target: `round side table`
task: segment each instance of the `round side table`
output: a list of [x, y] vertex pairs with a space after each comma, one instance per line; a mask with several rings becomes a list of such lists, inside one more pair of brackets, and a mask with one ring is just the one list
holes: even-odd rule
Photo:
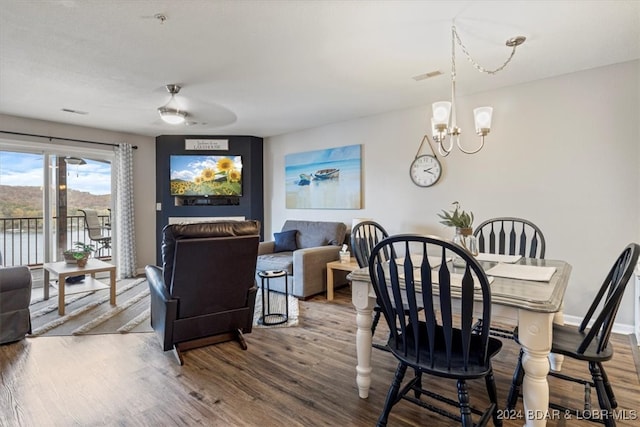
[[[279, 270], [275, 271], [271, 270], [267, 270], [258, 272], [258, 276], [261, 278], [262, 298], [262, 315], [257, 323], [267, 326], [277, 325], [282, 324], [288, 321], [288, 281], [287, 272], [283, 270]], [[285, 283], [285, 313], [277, 313], [271, 312], [269, 295], [270, 291], [270, 279], [284, 277]], [[265, 290], [265, 281], [266, 283], [266, 293]], [[266, 305], [265, 302], [265, 294], [266, 296]]]

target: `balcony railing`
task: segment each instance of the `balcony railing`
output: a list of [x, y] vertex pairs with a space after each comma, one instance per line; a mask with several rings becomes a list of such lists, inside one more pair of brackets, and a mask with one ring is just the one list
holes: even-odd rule
[[[2, 255], [4, 266], [28, 265], [32, 267], [41, 266], [44, 261], [43, 217], [20, 217], [18, 218], [0, 218], [0, 251]], [[85, 226], [84, 216], [67, 216], [67, 241], [69, 246], [76, 242], [92, 244]], [[111, 259], [111, 248], [102, 248], [93, 255], [102, 259]], [[108, 227], [109, 215], [99, 215], [101, 225], [105, 231], [105, 235], [109, 235], [110, 231]], [[53, 230], [57, 229], [55, 223], [58, 219], [54, 217]]]

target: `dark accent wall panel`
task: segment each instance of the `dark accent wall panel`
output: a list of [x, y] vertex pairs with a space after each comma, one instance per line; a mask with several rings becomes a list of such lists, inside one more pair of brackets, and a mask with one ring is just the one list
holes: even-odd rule
[[[156, 202], [161, 204], [161, 210], [156, 212], [157, 246], [157, 264], [161, 263], [162, 228], [169, 223], [169, 217], [222, 217], [243, 216], [247, 219], [259, 220], [262, 225], [264, 221], [263, 159], [263, 138], [250, 136], [194, 135], [161, 135], [156, 138]], [[243, 196], [229, 205], [215, 202], [211, 204], [197, 203], [187, 206], [176, 206], [175, 197], [170, 195], [170, 155], [241, 155], [243, 160]], [[185, 139], [227, 139], [229, 143], [229, 150], [185, 150]], [[261, 227], [261, 240], [264, 240], [263, 227]]]

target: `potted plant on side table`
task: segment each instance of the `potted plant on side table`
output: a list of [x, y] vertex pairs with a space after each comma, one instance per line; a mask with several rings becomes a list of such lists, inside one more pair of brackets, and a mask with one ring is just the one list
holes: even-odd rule
[[478, 255], [478, 249], [476, 239], [473, 235], [473, 228], [472, 228], [474, 217], [472, 211], [466, 212], [460, 208], [460, 203], [456, 201], [457, 202], [453, 202], [454, 208], [452, 211], [447, 211], [443, 210], [441, 214], [437, 214], [441, 220], [440, 223], [449, 227], [455, 227], [455, 234], [453, 240], [453, 242], [464, 248], [474, 256]]
[[94, 245], [80, 242], [74, 242], [74, 249], [70, 249], [63, 252], [64, 257], [67, 264], [73, 264], [75, 263], [81, 268], [85, 267], [88, 259], [90, 255], [95, 249]]

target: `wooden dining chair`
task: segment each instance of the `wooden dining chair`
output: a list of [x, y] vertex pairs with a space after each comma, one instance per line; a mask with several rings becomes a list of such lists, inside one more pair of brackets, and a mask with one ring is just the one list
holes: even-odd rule
[[546, 246], [544, 235], [538, 226], [526, 219], [514, 217], [497, 217], [485, 221], [475, 228], [474, 235], [477, 240], [479, 252], [495, 254], [516, 255], [520, 255], [524, 257], [533, 258], [544, 259]]
[[[584, 407], [578, 410], [554, 403], [549, 403], [551, 408], [567, 413], [582, 413], [583, 408], [591, 413], [590, 390], [595, 387], [602, 417], [594, 417], [591, 421], [601, 422], [609, 427], [616, 426], [614, 410], [618, 405], [603, 364], [613, 358], [614, 350], [609, 340], [614, 321], [626, 287], [632, 276], [637, 264], [640, 252], [640, 246], [634, 242], [626, 247], [615, 261], [578, 328], [554, 324], [551, 351], [579, 361], [587, 362], [592, 380], [568, 376], [554, 371], [549, 372], [550, 376], [584, 385]], [[524, 352], [521, 350], [507, 401], [507, 410], [513, 410], [519, 397], [525, 371], [522, 362]]]
[[[462, 426], [486, 425], [492, 417], [494, 425], [502, 426], [497, 407], [497, 395], [491, 360], [500, 351], [502, 344], [500, 340], [489, 336], [489, 323], [491, 316], [491, 293], [488, 279], [483, 269], [470, 253], [459, 246], [436, 237], [417, 235], [396, 235], [383, 240], [373, 248], [369, 264], [370, 277], [380, 306], [390, 331], [387, 347], [399, 362], [377, 425], [385, 426], [391, 410], [401, 400], [406, 400], [441, 415], [460, 422]], [[471, 405], [467, 382], [483, 378], [490, 403], [486, 409], [480, 411], [477, 404]], [[438, 385], [448, 380], [455, 380], [457, 385], [457, 401], [435, 392], [443, 389], [439, 386], [422, 387], [422, 380], [428, 375], [436, 377]], [[477, 333], [473, 333], [474, 305], [480, 307], [482, 316], [486, 321]], [[402, 386], [407, 368], [412, 368], [416, 375]], [[462, 267], [453, 268], [448, 261], [456, 256], [461, 259]], [[445, 403], [459, 408], [457, 414], [443, 409]], [[476, 425], [473, 417], [478, 418]]]
[[[540, 228], [532, 222], [526, 219], [514, 217], [496, 217], [483, 222], [475, 229], [473, 233], [477, 240], [479, 252], [484, 253], [508, 255], [520, 255], [524, 257], [533, 258], [544, 259], [546, 248], [546, 242], [543, 234]], [[509, 339], [514, 339], [513, 330], [495, 326], [491, 326], [491, 335]]]
[[[373, 248], [381, 241], [389, 236], [386, 230], [378, 223], [374, 221], [362, 221], [353, 227], [350, 240], [351, 246], [351, 250], [355, 257], [359, 267], [362, 268], [368, 266], [370, 254]], [[381, 316], [381, 311], [380, 307], [377, 303], [374, 307], [374, 315], [371, 330], [373, 337]], [[386, 350], [386, 346], [376, 343], [372, 343], [375, 348]], [[389, 254], [384, 254], [387, 260]]]

